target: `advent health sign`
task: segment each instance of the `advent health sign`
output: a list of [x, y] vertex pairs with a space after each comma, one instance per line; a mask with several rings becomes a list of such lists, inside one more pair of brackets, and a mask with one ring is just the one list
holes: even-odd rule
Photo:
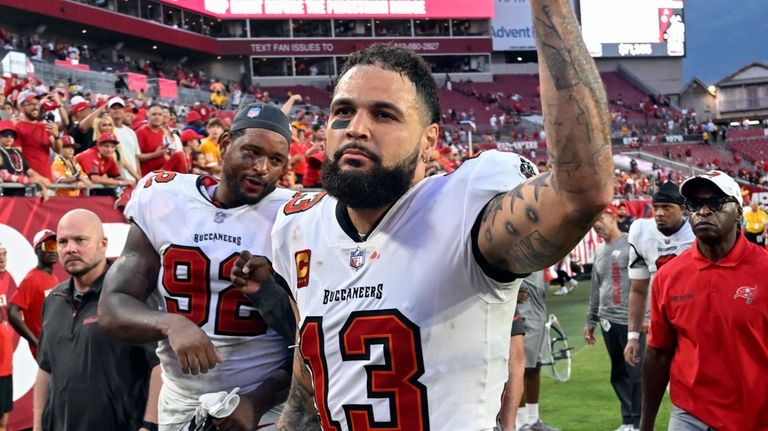
[[534, 31], [533, 29], [531, 8], [528, 0], [495, 0], [494, 5], [495, 13], [491, 21], [491, 31], [493, 38], [493, 51], [514, 51], [535, 50], [535, 44]]
[[[524, 51], [536, 49], [532, 12], [529, 0], [494, 0], [494, 14], [491, 20], [491, 32], [493, 39], [493, 51]], [[575, 10], [575, 0], [571, 0], [571, 5]]]
[[306, 18], [310, 19], [337, 18], [454, 18], [489, 18], [493, 16], [493, 0], [469, 1], [443, 0], [161, 0], [162, 2], [207, 15], [222, 18], [269, 18], [273, 19], [290, 18]]

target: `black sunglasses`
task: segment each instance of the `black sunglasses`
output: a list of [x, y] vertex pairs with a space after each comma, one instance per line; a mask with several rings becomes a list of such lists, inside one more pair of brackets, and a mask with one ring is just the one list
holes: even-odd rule
[[5, 131], [0, 131], [0, 137], [5, 137], [3, 138], [11, 137], [15, 138], [16, 137], [16, 133], [10, 130], [3, 130]]
[[685, 205], [690, 212], [697, 212], [705, 205], [712, 211], [720, 211], [726, 203], [730, 202], [739, 203], [736, 199], [732, 197], [709, 196], [705, 198], [698, 198], [694, 197], [689, 199], [685, 199]]

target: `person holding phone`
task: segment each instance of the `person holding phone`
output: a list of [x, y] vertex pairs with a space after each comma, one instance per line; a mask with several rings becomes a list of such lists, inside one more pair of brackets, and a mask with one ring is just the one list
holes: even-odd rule
[[52, 178], [49, 152], [52, 148], [54, 152], [59, 153], [61, 148], [61, 142], [58, 123], [51, 121], [40, 121], [41, 103], [35, 91], [26, 90], [19, 93], [16, 102], [21, 115], [21, 120], [15, 124], [17, 144], [21, 149], [31, 169], [43, 176], [50, 182]]

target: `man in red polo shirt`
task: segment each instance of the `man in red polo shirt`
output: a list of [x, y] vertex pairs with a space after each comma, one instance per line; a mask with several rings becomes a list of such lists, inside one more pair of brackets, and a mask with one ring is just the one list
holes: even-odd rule
[[115, 159], [115, 149], [118, 142], [117, 138], [111, 133], [103, 133], [99, 138], [96, 147], [92, 147], [76, 156], [77, 161], [93, 183], [110, 187], [134, 185], [136, 181], [132, 178], [125, 179], [121, 175], [120, 170]]
[[19, 335], [28, 341], [32, 355], [35, 355], [41, 330], [41, 319], [43, 302], [49, 291], [58, 284], [57, 278], [52, 275], [53, 268], [58, 260], [56, 233], [50, 230], [44, 229], [36, 234], [33, 239], [33, 245], [38, 261], [37, 266], [28, 272], [9, 302], [8, 311], [10, 323]]
[[21, 121], [16, 123], [17, 135], [17, 143], [21, 148], [30, 168], [52, 181], [50, 149], [58, 153], [61, 145], [58, 125], [53, 121], [39, 121], [40, 102], [33, 91], [25, 90], [20, 93], [17, 99], [17, 105], [21, 114]]
[[151, 172], [162, 168], [166, 160], [167, 149], [165, 148], [163, 139], [165, 132], [163, 125], [163, 108], [159, 105], [151, 105], [147, 112], [147, 123], [136, 131], [140, 151], [137, 155], [140, 165], [141, 175], [144, 176]]
[[735, 431], [765, 429], [768, 409], [768, 345], [765, 341], [768, 323], [768, 252], [754, 244], [748, 242], [738, 228], [743, 215], [741, 190], [732, 178], [719, 171], [711, 171], [684, 181], [681, 187], [696, 239], [692, 247], [662, 267], [654, 277], [648, 345], [643, 361], [643, 390], [641, 431], [652, 431], [660, 402], [669, 381], [671, 400], [674, 406], [669, 423], [669, 430], [703, 430]]

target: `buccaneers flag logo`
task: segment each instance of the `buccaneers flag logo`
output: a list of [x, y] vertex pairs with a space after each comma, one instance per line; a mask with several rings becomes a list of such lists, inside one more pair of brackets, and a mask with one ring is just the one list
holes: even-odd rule
[[751, 304], [757, 295], [758, 291], [757, 286], [752, 287], [746, 286], [742, 286], [737, 289], [733, 299], [744, 298], [747, 304]]

